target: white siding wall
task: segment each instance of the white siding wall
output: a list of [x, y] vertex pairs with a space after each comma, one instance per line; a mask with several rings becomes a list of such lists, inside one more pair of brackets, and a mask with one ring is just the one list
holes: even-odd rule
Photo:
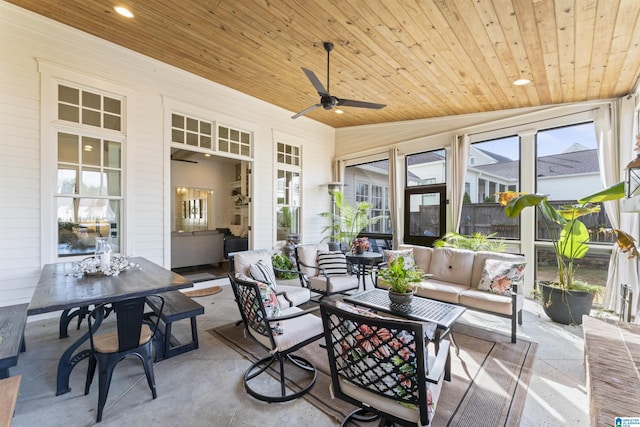
[[[36, 285], [42, 265], [50, 261], [52, 250], [41, 246], [42, 237], [53, 234], [50, 218], [41, 223], [42, 213], [52, 209], [48, 185], [54, 176], [41, 177], [41, 156], [52, 141], [41, 141], [40, 113], [41, 93], [38, 60], [94, 81], [97, 88], [104, 84], [127, 88], [127, 134], [125, 188], [126, 212], [123, 236], [127, 255], [143, 256], [161, 265], [169, 266], [170, 210], [171, 190], [169, 148], [165, 143], [163, 98], [168, 97], [214, 113], [213, 119], [225, 124], [254, 132], [254, 164], [253, 247], [271, 248], [273, 244], [273, 131], [279, 131], [303, 140], [303, 186], [304, 214], [302, 228], [303, 240], [311, 242], [321, 239], [318, 213], [329, 209], [330, 199], [322, 184], [332, 181], [331, 164], [334, 152], [334, 129], [306, 118], [292, 121], [290, 112], [96, 38], [4, 2], [0, 4], [0, 201], [0, 305], [28, 302]], [[42, 158], [43, 162], [53, 162], [55, 158]], [[41, 178], [48, 184], [43, 190]]]

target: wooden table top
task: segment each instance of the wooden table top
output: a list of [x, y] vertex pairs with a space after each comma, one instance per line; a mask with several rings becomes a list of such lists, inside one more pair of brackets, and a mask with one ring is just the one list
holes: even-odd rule
[[85, 276], [78, 278], [73, 275], [73, 263], [64, 263], [48, 264], [43, 267], [40, 278], [28, 308], [28, 315], [32, 315], [84, 306], [117, 301], [145, 296], [194, 286], [191, 281], [142, 257], [130, 257], [129, 262], [139, 265], [123, 272], [116, 276]]

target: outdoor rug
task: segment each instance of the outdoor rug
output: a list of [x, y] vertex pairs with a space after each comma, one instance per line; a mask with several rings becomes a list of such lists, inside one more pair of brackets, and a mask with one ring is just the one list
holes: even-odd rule
[[[444, 382], [432, 426], [461, 426], [486, 427], [519, 425], [536, 350], [538, 344], [518, 338], [517, 344], [511, 344], [509, 336], [463, 324], [454, 324], [452, 337], [455, 343], [451, 348], [452, 373], [450, 382]], [[326, 350], [319, 346], [321, 341], [316, 341], [295, 352], [315, 364], [318, 372], [316, 384], [304, 398], [340, 423], [355, 407], [339, 399], [332, 399], [329, 389], [331, 381]], [[244, 325], [235, 326], [235, 322], [207, 331], [252, 362], [267, 355], [267, 351], [252, 339], [244, 336]]]

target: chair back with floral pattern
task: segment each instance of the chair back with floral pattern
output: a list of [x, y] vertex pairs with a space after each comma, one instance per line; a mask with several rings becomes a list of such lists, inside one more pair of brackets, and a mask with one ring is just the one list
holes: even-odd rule
[[333, 392], [336, 396], [359, 406], [368, 406], [384, 418], [406, 423], [428, 425], [431, 417], [432, 402], [426, 379], [427, 371], [424, 331], [421, 323], [417, 322], [384, 318], [353, 307], [350, 311], [347, 304], [334, 301], [322, 301], [321, 310], [331, 371]]

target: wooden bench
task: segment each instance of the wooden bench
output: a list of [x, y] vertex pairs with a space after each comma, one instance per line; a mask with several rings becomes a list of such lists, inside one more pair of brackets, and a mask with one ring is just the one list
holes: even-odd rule
[[615, 417], [640, 417], [640, 379], [637, 374], [640, 367], [640, 325], [630, 323], [584, 316], [583, 321], [585, 365], [591, 424], [593, 426], [613, 425]]
[[[165, 301], [164, 307], [160, 316], [159, 331], [162, 337], [156, 345], [156, 361], [169, 358], [198, 348], [198, 337], [196, 320], [196, 316], [204, 313], [204, 307], [189, 297], [178, 291], [165, 292], [161, 294]], [[190, 318], [192, 339], [190, 342], [182, 343], [172, 335], [172, 330], [173, 322]], [[152, 296], [147, 299], [147, 305], [151, 308], [153, 312], [147, 314], [148, 317], [157, 316], [160, 311], [160, 301]]]
[[27, 311], [28, 303], [8, 306], [0, 306], [0, 379], [9, 378], [9, 368], [17, 364], [19, 352], [24, 351], [24, 334], [27, 317]]
[[7, 427], [11, 426], [13, 416], [18, 395], [21, 378], [21, 374], [16, 376], [0, 380], [0, 427]]

